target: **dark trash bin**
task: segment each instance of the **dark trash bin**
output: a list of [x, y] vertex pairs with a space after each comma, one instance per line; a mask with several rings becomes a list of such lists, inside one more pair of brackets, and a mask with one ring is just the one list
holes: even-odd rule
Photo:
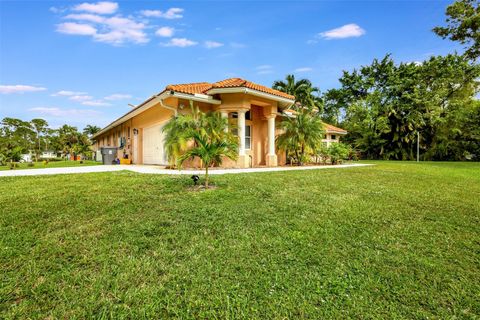
[[101, 147], [102, 161], [103, 164], [105, 165], [109, 165], [114, 164], [114, 162], [117, 157], [117, 148], [115, 147]]

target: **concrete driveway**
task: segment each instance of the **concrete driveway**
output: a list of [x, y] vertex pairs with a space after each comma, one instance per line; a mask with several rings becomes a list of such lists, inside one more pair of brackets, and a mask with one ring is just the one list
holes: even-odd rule
[[[154, 174], [175, 175], [182, 174], [186, 175], [199, 174], [204, 174], [204, 170], [178, 170], [166, 169], [160, 166], [140, 165], [100, 165], [96, 166], [75, 167], [53, 168], [32, 169], [14, 170], [10, 170], [0, 171], [0, 177], [23, 176], [51, 175], [62, 174], [72, 174], [87, 173], [106, 172], [125, 171], [123, 170], [146, 174]], [[252, 173], [257, 172], [274, 172], [283, 171], [306, 170], [334, 169], [369, 166], [372, 164], [344, 164], [342, 165], [329, 166], [331, 165], [321, 166], [285, 167], [273, 167], [238, 169], [210, 169], [208, 173], [212, 175], [225, 174]]]

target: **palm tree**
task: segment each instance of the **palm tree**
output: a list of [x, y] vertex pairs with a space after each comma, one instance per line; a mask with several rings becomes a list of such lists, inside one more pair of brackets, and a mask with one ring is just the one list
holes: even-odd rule
[[234, 160], [238, 157], [238, 143], [232, 139], [215, 139], [201, 132], [192, 130], [189, 135], [195, 143], [195, 146], [189, 149], [179, 157], [180, 164], [189, 159], [193, 159], [197, 157], [201, 159], [205, 166], [205, 188], [209, 188], [209, 182], [208, 169], [212, 164], [221, 165], [224, 157]]
[[221, 117], [220, 113], [216, 112], [202, 113], [198, 108], [194, 108], [192, 103], [192, 113], [186, 114], [181, 114], [174, 117], [166, 124], [163, 130], [166, 134], [165, 143], [171, 163], [173, 163], [181, 167], [186, 160], [198, 157], [202, 162], [205, 167], [205, 187], [208, 187], [208, 170], [211, 165], [220, 165], [225, 157], [234, 160], [238, 157], [238, 138], [228, 131], [228, 120]]
[[314, 151], [321, 145], [324, 134], [324, 129], [323, 124], [319, 116], [306, 111], [307, 110], [300, 110], [294, 117], [288, 118], [280, 123], [280, 128], [284, 132], [277, 137], [277, 145], [279, 149], [293, 153], [294, 157], [299, 165], [303, 165], [306, 153]]
[[97, 126], [93, 125], [88, 125], [83, 129], [83, 133], [90, 137], [91, 137], [95, 134], [101, 130], [101, 128]]
[[321, 108], [321, 99], [318, 95], [320, 92], [319, 88], [313, 86], [310, 80], [306, 79], [301, 79], [297, 81], [292, 73], [286, 76], [285, 81], [281, 80], [274, 81], [272, 88], [289, 94], [295, 96], [295, 105], [299, 104], [304, 107], [311, 109], [314, 107]]

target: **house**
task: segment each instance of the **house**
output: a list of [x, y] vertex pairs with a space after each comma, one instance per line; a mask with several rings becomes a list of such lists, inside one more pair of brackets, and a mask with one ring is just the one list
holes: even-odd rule
[[326, 137], [322, 141], [326, 144], [327, 148], [331, 143], [335, 143], [339, 142], [341, 136], [345, 136], [348, 132], [345, 130], [326, 123], [325, 124], [325, 133]]
[[[121, 159], [130, 158], [134, 164], [145, 164], [168, 165], [167, 157], [164, 146], [164, 134], [161, 128], [176, 114], [190, 112], [190, 102], [194, 103], [202, 111], [217, 111], [237, 128], [237, 133], [240, 138], [238, 160], [234, 162], [229, 160], [224, 162], [223, 167], [238, 167], [243, 168], [255, 166], [274, 166], [286, 164], [286, 154], [277, 150], [275, 146], [275, 137], [279, 133], [275, 123], [289, 115], [288, 110], [294, 103], [295, 97], [280, 91], [239, 78], [231, 78], [213, 83], [202, 82], [196, 83], [169, 85], [161, 92], [149, 98], [104, 128], [93, 136], [94, 148], [98, 150], [105, 146], [118, 147], [117, 157]], [[327, 131], [326, 143], [338, 141], [339, 137], [347, 132], [343, 130], [332, 126], [327, 126]], [[190, 166], [197, 166], [194, 162]]]
[[52, 159], [57, 158], [58, 154], [57, 152], [49, 150], [45, 151], [44, 150], [40, 156], [40, 158], [45, 159]]

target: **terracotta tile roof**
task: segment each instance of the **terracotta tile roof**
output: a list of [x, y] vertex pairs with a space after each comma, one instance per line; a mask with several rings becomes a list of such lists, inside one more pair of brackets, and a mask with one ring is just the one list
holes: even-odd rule
[[342, 129], [326, 123], [324, 123], [325, 130], [326, 132], [330, 132], [345, 133], [345, 134], [348, 133], [346, 130]]
[[282, 97], [288, 99], [293, 100], [296, 98], [291, 95], [271, 88], [261, 85], [239, 78], [230, 78], [214, 83], [212, 88], [226, 88], [239, 87], [243, 87], [255, 90], [274, 95]]
[[165, 90], [172, 90], [178, 92], [190, 94], [206, 94], [208, 90], [215, 88], [230, 88], [243, 87], [255, 90], [274, 95], [284, 98], [294, 100], [295, 97], [280, 91], [269, 88], [265, 86], [261, 85], [239, 78], [229, 78], [212, 84], [210, 83], [204, 82], [181, 84], [172, 84], [167, 86]]
[[165, 90], [172, 90], [178, 92], [190, 94], [203, 94], [212, 87], [212, 84], [205, 82], [199, 82], [199, 83], [177, 84], [172, 84], [167, 86]]

